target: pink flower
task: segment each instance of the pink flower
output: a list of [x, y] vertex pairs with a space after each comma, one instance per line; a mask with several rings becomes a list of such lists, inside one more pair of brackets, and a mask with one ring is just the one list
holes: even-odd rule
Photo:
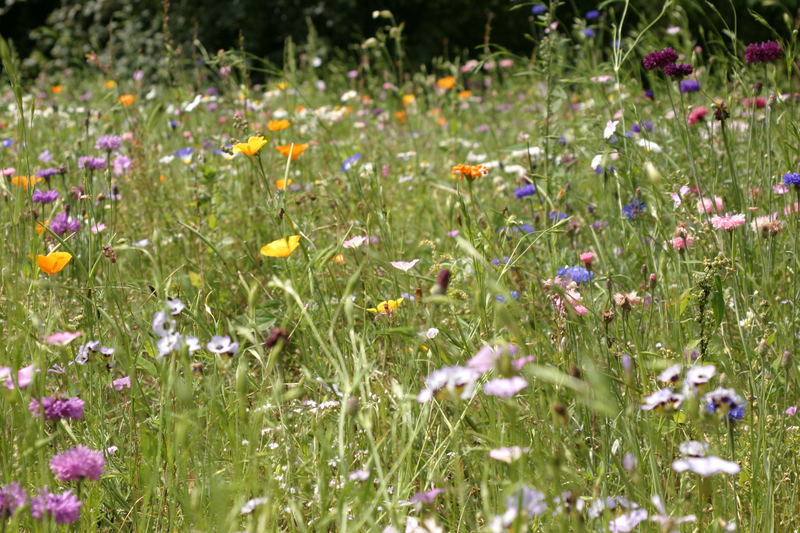
[[784, 214], [788, 216], [792, 214], [793, 212], [795, 213], [800, 212], [800, 203], [796, 202], [792, 205], [787, 205], [784, 209]]
[[126, 376], [112, 381], [111, 385], [116, 391], [120, 391], [126, 388], [130, 389], [131, 385], [130, 376]]
[[704, 197], [698, 200], [698, 212], [703, 213], [722, 212], [724, 207], [723, 200], [720, 196], [716, 196], [712, 199]]
[[735, 214], [733, 215], [728, 215], [722, 216], [714, 215], [711, 219], [712, 226], [717, 229], [731, 230], [744, 224], [745, 224], [745, 214]]
[[357, 248], [362, 246], [368, 242], [368, 238], [364, 236], [356, 236], [348, 240], [343, 242], [343, 247], [348, 249], [353, 248]]
[[743, 103], [745, 107], [750, 108], [754, 107], [759, 109], [763, 109], [766, 105], [766, 101], [763, 97], [758, 97], [754, 99], [749, 98], [745, 98]]
[[677, 236], [671, 239], [670, 243], [675, 251], [681, 251], [686, 249], [694, 244], [694, 236], [688, 235], [684, 237]]
[[[33, 364], [20, 369], [17, 373], [17, 383], [20, 388], [25, 388], [31, 383], [34, 372]], [[0, 380], [5, 379], [4, 384], [7, 388], [12, 390], [16, 387], [12, 377], [12, 372], [10, 367], [0, 367]]]
[[4, 176], [10, 176], [16, 173], [16, 169], [12, 167], [8, 167], [1, 170], [0, 169], [0, 173]]
[[708, 109], [704, 106], [700, 106], [693, 109], [689, 114], [687, 118], [687, 122], [689, 125], [693, 125], [703, 120], [708, 113]]
[[57, 332], [47, 336], [44, 340], [49, 344], [59, 346], [66, 346], [75, 339], [81, 336], [83, 334], [80, 332]]
[[579, 257], [582, 262], [588, 267], [590, 266], [592, 262], [596, 257], [596, 255], [592, 252], [583, 252], [585, 253], [581, 253]]
[[92, 233], [97, 233], [101, 232], [106, 229], [106, 225], [102, 222], [91, 226], [90, 230], [91, 229]]
[[787, 408], [784, 412], [784, 414], [791, 416], [795, 415], [798, 409], [798, 405], [794, 405]]
[[389, 262], [393, 267], [406, 272], [415, 266], [419, 261], [419, 259], [415, 259], [411, 261], [395, 261]]

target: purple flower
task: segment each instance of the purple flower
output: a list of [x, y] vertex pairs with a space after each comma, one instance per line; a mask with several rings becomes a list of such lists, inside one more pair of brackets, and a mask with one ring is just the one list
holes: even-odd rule
[[766, 63], [776, 61], [782, 57], [782, 49], [775, 41], [766, 41], [761, 43], [751, 43], [746, 47], [745, 56], [746, 63]]
[[517, 199], [519, 199], [536, 194], [536, 189], [535, 184], [529, 183], [517, 189], [516, 189], [514, 194]]
[[672, 64], [666, 65], [663, 69], [664, 74], [670, 77], [677, 78], [681, 78], [689, 75], [693, 72], [693, 68], [691, 64], [687, 64]]
[[40, 400], [31, 399], [28, 407], [33, 416], [38, 417], [44, 416], [47, 420], [76, 419], [84, 419], [84, 401], [77, 397], [68, 398], [63, 400], [55, 397], [45, 397]]
[[585, 283], [594, 279], [594, 273], [581, 266], [568, 266], [557, 269], [557, 275], [577, 283]]
[[633, 198], [630, 203], [625, 205], [622, 210], [625, 217], [631, 220], [643, 215], [647, 204], [644, 200]]
[[502, 398], [510, 398], [528, 386], [528, 384], [526, 380], [520, 376], [514, 376], [510, 378], [499, 378], [493, 379], [484, 384], [483, 390], [485, 394]]
[[67, 233], [72, 233], [77, 232], [80, 228], [80, 220], [70, 217], [66, 211], [57, 214], [49, 224], [49, 229], [58, 236], [62, 236]]
[[582, 32], [585, 37], [587, 38], [591, 38], [595, 36], [596, 34], [595, 30], [591, 28], [584, 28]]
[[53, 159], [53, 154], [47, 149], [46, 149], [38, 155], [38, 159], [43, 163], [46, 163]]
[[95, 170], [99, 170], [105, 168], [105, 160], [102, 158], [97, 158], [89, 156], [83, 156], [78, 159], [78, 168], [82, 169]]
[[115, 175], [120, 175], [125, 174], [129, 172], [132, 166], [132, 161], [129, 157], [122, 155], [118, 155], [113, 162], [113, 170]]
[[99, 150], [105, 150], [110, 152], [117, 149], [121, 147], [121, 138], [117, 136], [111, 135], [106, 135], [98, 138], [96, 142], [95, 148]]
[[24, 506], [27, 500], [27, 496], [25, 492], [18, 483], [11, 483], [4, 486], [0, 487], [0, 519], [9, 517], [13, 515], [17, 508]]
[[59, 481], [81, 481], [86, 478], [94, 480], [98, 480], [100, 476], [105, 470], [105, 461], [101, 452], [93, 450], [85, 446], [79, 445], [53, 457], [50, 463], [51, 470]]
[[679, 86], [681, 93], [689, 93], [698, 92], [700, 89], [700, 83], [695, 80], [683, 80], [679, 82]]
[[436, 498], [440, 493], [444, 492], [444, 489], [438, 488], [434, 488], [427, 491], [415, 493], [410, 500], [411, 502], [416, 503], [428, 504], [433, 503]]
[[593, 20], [599, 18], [600, 14], [601, 13], [597, 10], [591, 10], [587, 12], [586, 11], [585, 18], [587, 20]]
[[544, 13], [547, 12], [547, 8], [545, 5], [541, 4], [537, 4], [533, 6], [532, 5], [531, 12], [533, 15], [539, 15]]
[[669, 48], [665, 48], [661, 51], [655, 51], [648, 54], [643, 58], [643, 65], [646, 70], [662, 69], [668, 65], [675, 63], [678, 58], [678, 53], [673, 49]]
[[347, 172], [352, 169], [355, 165], [361, 158], [361, 153], [357, 153], [352, 156], [346, 159], [343, 163], [341, 168], [342, 172]]
[[36, 172], [36, 176], [42, 178], [47, 179], [51, 177], [60, 173], [59, 169], [51, 167], [40, 170]]
[[232, 342], [229, 336], [213, 336], [211, 340], [207, 343], [206, 348], [210, 351], [216, 354], [230, 354], [231, 356], [235, 355], [239, 347], [239, 343]]
[[80, 516], [80, 509], [82, 502], [69, 490], [60, 494], [50, 493], [47, 486], [39, 491], [37, 496], [31, 499], [31, 511], [33, 518], [39, 520], [48, 515], [52, 516], [57, 524], [68, 524], [77, 521]]
[[787, 186], [791, 185], [797, 188], [800, 188], [800, 173], [790, 172], [783, 175], [783, 183]]
[[36, 203], [47, 204], [51, 203], [57, 200], [59, 196], [58, 190], [49, 190], [47, 191], [35, 190], [32, 196], [32, 201]]

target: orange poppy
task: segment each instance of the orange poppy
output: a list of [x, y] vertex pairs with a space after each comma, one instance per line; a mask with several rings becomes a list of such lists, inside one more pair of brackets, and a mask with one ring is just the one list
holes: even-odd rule
[[128, 106], [132, 105], [135, 101], [135, 96], [130, 94], [123, 94], [118, 98], [118, 102], [122, 105], [124, 106]]
[[308, 149], [309, 145], [307, 144], [293, 144], [289, 145], [279, 145], [275, 147], [283, 156], [287, 158], [291, 156], [292, 161], [296, 160], [304, 151]]
[[55, 85], [51, 87], [51, 90], [53, 94], [60, 94], [62, 91], [62, 87], [59, 85]]
[[32, 176], [28, 177], [24, 176], [16, 176], [11, 178], [11, 182], [15, 185], [20, 186], [27, 190], [30, 187], [35, 187], [35, 185], [43, 181], [43, 178]]
[[50, 275], [56, 274], [60, 271], [69, 263], [72, 258], [72, 255], [66, 252], [50, 252], [47, 256], [39, 255], [36, 257], [39, 268], [46, 273]]
[[291, 122], [285, 119], [279, 120], [272, 120], [268, 122], [267, 127], [269, 131], [279, 131], [287, 128], [291, 126]]
[[436, 83], [439, 88], [447, 90], [452, 89], [455, 85], [456, 80], [454, 76], [448, 76], [443, 78], [438, 79]]
[[403, 110], [399, 110], [394, 113], [394, 115], [399, 122], [401, 123], [405, 123], [407, 118], [407, 113]]
[[343, 254], [337, 254], [331, 259], [335, 262], [341, 264], [345, 264], [346, 260]]
[[472, 91], [468, 90], [463, 90], [458, 93], [458, 95], [459, 99], [464, 100], [469, 99], [472, 95]]
[[477, 165], [457, 164], [452, 169], [453, 176], [462, 179], [465, 177], [469, 180], [473, 180], [488, 174], [488, 168], [483, 165]]
[[277, 190], [284, 190], [294, 182], [290, 179], [286, 180], [282, 179], [279, 179], [275, 181], [275, 185]]

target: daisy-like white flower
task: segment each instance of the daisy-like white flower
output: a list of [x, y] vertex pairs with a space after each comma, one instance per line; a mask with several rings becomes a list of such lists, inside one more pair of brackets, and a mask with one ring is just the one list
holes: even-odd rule
[[684, 382], [685, 386], [690, 393], [706, 385], [715, 374], [716, 372], [714, 365], [700, 365], [689, 368], [686, 372]]
[[419, 261], [419, 259], [415, 259], [411, 261], [391, 261], [390, 264], [395, 268], [406, 272], [415, 266]]
[[613, 533], [629, 533], [640, 523], [648, 518], [648, 512], [643, 509], [636, 509], [630, 512], [620, 515], [609, 523], [609, 531]]
[[679, 447], [679, 451], [684, 455], [690, 457], [704, 457], [707, 453], [709, 448], [709, 444], [704, 442], [694, 441], [688, 441], [680, 444]]
[[239, 343], [232, 342], [229, 336], [213, 336], [206, 346], [208, 350], [216, 354], [228, 354], [232, 356], [235, 355], [239, 347]]
[[740, 472], [740, 466], [736, 463], [725, 460], [715, 456], [709, 456], [705, 457], [688, 457], [676, 460], [672, 463], [672, 467], [675, 471], [680, 472], [690, 471], [704, 477], [721, 474], [736, 474]]
[[357, 248], [362, 246], [368, 243], [368, 237], [364, 236], [355, 236], [348, 240], [343, 242], [343, 247], [347, 249]]

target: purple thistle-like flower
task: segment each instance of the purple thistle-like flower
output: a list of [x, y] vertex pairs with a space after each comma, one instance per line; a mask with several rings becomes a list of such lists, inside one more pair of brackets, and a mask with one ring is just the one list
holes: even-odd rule
[[94, 480], [98, 480], [100, 476], [105, 470], [105, 461], [101, 452], [93, 450], [85, 446], [79, 445], [53, 457], [50, 463], [51, 470], [59, 481], [81, 481], [86, 478]]
[[52, 232], [59, 236], [63, 236], [64, 234], [77, 232], [80, 228], [80, 220], [70, 217], [67, 212], [63, 212], [56, 215], [50, 223], [49, 228]]
[[643, 67], [648, 70], [663, 69], [667, 66], [674, 63], [678, 58], [678, 53], [673, 49], [669, 48], [665, 48], [660, 51], [655, 51], [648, 54], [643, 58]]
[[11, 483], [4, 486], [0, 487], [0, 519], [9, 517], [13, 515], [17, 508], [24, 506], [27, 500], [27, 493], [22, 489], [18, 483]]
[[666, 65], [663, 69], [664, 74], [670, 77], [677, 78], [681, 78], [690, 75], [693, 71], [693, 65], [684, 63], [682, 64], [672, 64]]
[[115, 175], [119, 175], [126, 174], [132, 167], [132, 161], [129, 157], [122, 155], [118, 155], [113, 162], [113, 171]]
[[29, 410], [33, 416], [38, 417], [44, 416], [47, 420], [76, 419], [84, 419], [84, 401], [77, 397], [68, 398], [63, 400], [52, 397], [45, 397], [40, 400], [32, 399], [29, 404]]
[[46, 190], [48, 191], [35, 190], [32, 196], [32, 200], [34, 203], [49, 204], [55, 201], [59, 198], [59, 194], [57, 190]]
[[80, 517], [80, 508], [83, 504], [69, 489], [61, 494], [51, 493], [47, 486], [39, 491], [37, 496], [31, 499], [31, 511], [33, 518], [39, 520], [48, 515], [52, 516], [57, 524], [68, 524], [77, 521]]
[[89, 156], [83, 156], [78, 159], [78, 168], [82, 169], [95, 170], [99, 170], [105, 168], [105, 160], [102, 158], [97, 158]]
[[781, 58], [783, 54], [780, 45], [773, 41], [767, 41], [760, 43], [751, 43], [746, 47], [745, 56], [745, 61], [748, 63], [766, 63], [775, 61]]
[[46, 179], [51, 177], [60, 173], [59, 168], [49, 167], [36, 172], [36, 176], [42, 178]]
[[95, 147], [99, 150], [103, 150], [112, 151], [120, 148], [122, 142], [120, 137], [112, 135], [106, 135], [98, 138]]

